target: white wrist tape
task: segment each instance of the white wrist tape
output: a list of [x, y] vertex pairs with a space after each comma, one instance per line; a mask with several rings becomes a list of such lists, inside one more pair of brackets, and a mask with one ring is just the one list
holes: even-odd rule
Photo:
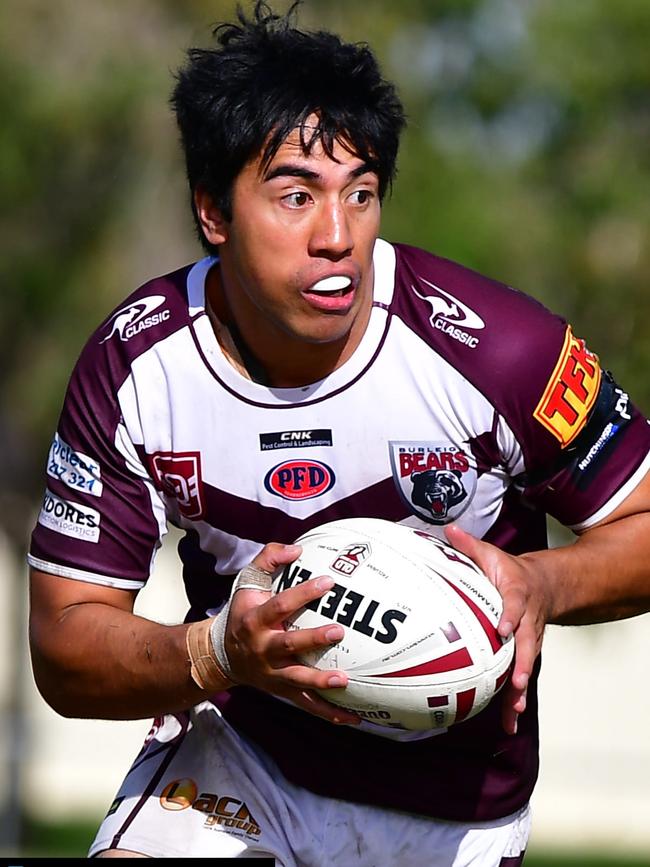
[[237, 591], [243, 589], [252, 589], [271, 592], [273, 578], [272, 574], [249, 564], [238, 573], [233, 583], [230, 598], [217, 615], [210, 620], [192, 624], [187, 634], [187, 646], [191, 667], [191, 675], [194, 682], [203, 689], [224, 689], [236, 682], [225, 647], [225, 636], [231, 601]]
[[229, 679], [234, 682], [235, 680], [225, 646], [225, 633], [229, 614], [230, 602], [227, 602], [218, 614], [213, 618], [210, 630], [210, 638], [213, 650], [217, 663]]
[[230, 596], [231, 601], [236, 591], [244, 589], [252, 589], [270, 592], [272, 588], [273, 578], [272, 574], [253, 565], [249, 564], [241, 569], [234, 580]]

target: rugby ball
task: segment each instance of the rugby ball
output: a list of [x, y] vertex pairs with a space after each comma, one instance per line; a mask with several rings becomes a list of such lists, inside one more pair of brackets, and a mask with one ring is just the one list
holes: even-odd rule
[[349, 675], [347, 688], [322, 690], [322, 695], [331, 702], [357, 713], [366, 721], [393, 728], [417, 731], [444, 728], [471, 718], [485, 708], [509, 676], [514, 654], [514, 640], [498, 635], [497, 626], [502, 610], [501, 596], [487, 577], [470, 559], [427, 532], [380, 519], [350, 518], [321, 525], [295, 540], [303, 548], [300, 557], [282, 570], [273, 583], [276, 593], [314, 577], [330, 575], [337, 583], [322, 597], [299, 611], [284, 623], [287, 630], [312, 628], [339, 622], [345, 627], [345, 636], [337, 645], [302, 654], [301, 662], [320, 669], [341, 669]]

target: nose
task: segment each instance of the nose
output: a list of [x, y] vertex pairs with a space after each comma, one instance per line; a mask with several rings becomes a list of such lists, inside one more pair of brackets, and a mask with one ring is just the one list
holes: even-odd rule
[[326, 201], [314, 216], [314, 224], [310, 239], [309, 251], [312, 256], [318, 256], [338, 260], [349, 254], [353, 250], [354, 243], [349, 222], [349, 218], [342, 203], [338, 199], [334, 201]]

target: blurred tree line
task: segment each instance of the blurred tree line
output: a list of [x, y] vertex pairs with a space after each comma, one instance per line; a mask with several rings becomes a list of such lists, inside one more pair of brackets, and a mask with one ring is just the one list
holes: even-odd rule
[[[527, 291], [569, 319], [645, 410], [650, 412], [650, 315], [649, 273], [650, 180], [650, 4], [645, 0], [425, 0], [350, 2], [346, 0], [305, 0], [299, 19], [304, 27], [334, 29], [347, 39], [372, 44], [387, 76], [396, 81], [410, 117], [394, 193], [385, 206], [384, 237], [423, 246]], [[193, 233], [175, 127], [167, 103], [173, 75], [187, 47], [209, 43], [211, 24], [233, 17], [232, 0], [135, 0], [109, 3], [104, 0], [6, 0], [0, 7], [0, 230], [2, 237], [0, 312], [0, 439], [4, 468], [0, 514], [5, 529], [22, 549], [41, 494], [43, 466], [71, 367], [88, 334], [123, 297], [144, 280], [193, 260], [201, 254]], [[275, 0], [277, 11], [286, 10], [289, 0]]]

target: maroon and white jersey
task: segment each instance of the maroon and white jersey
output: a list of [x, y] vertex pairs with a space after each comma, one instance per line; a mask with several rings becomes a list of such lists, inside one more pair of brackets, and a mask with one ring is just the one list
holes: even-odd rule
[[[422, 250], [376, 242], [374, 304], [366, 332], [353, 357], [324, 380], [299, 388], [271, 388], [242, 377], [223, 355], [205, 309], [205, 278], [215, 260], [204, 260], [142, 286], [90, 337], [73, 374], [47, 464], [47, 488], [28, 556], [32, 566], [68, 578], [136, 590], [145, 584], [168, 522], [186, 531], [179, 548], [192, 620], [217, 610], [227, 598], [234, 574], [269, 541], [290, 542], [312, 527], [337, 518], [361, 516], [384, 518], [439, 533], [451, 522], [515, 554], [546, 547], [546, 512], [579, 531], [608, 516], [637, 485], [650, 466], [650, 427], [567, 323], [521, 293]], [[450, 819], [487, 820], [511, 814], [529, 799], [537, 774], [536, 689], [532, 683], [516, 737], [502, 733], [498, 698], [485, 712], [436, 736], [402, 741], [329, 724], [253, 688], [238, 687], [215, 698], [227, 719], [271, 754], [289, 779], [322, 794]]]

